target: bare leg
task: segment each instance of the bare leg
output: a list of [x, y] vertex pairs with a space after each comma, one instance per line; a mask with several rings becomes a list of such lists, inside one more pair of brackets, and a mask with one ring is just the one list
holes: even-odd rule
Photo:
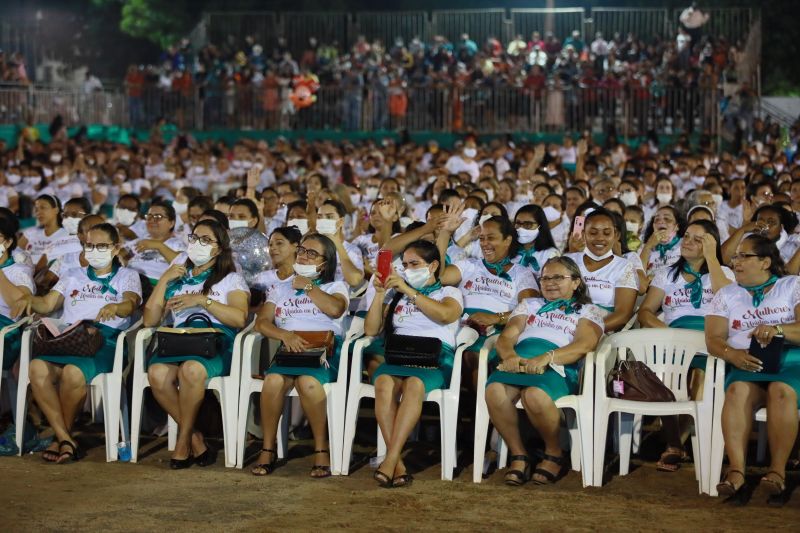
[[184, 459], [190, 457], [192, 450], [192, 436], [194, 432], [194, 424], [201, 404], [205, 394], [205, 381], [208, 376], [204, 366], [196, 361], [186, 361], [179, 367], [178, 376], [180, 387], [178, 395], [179, 400], [180, 416], [178, 423], [178, 434], [175, 449], [173, 455], [174, 459]]
[[33, 398], [46, 417], [55, 434], [55, 441], [60, 442], [66, 440], [73, 442], [64, 419], [63, 411], [56, 385], [61, 376], [62, 368], [39, 359], [33, 359], [30, 364], [29, 376]]
[[[545, 454], [557, 457], [562, 457], [562, 450], [559, 439], [560, 425], [560, 412], [551, 398], [541, 389], [534, 387], [527, 387], [522, 393], [522, 404], [531, 423], [543, 439], [545, 446]], [[554, 475], [558, 475], [561, 470], [561, 466], [545, 458], [537, 467], [549, 472]], [[543, 475], [534, 474], [533, 479], [542, 483], [550, 482]]]
[[403, 448], [411, 432], [419, 420], [425, 395], [425, 388], [422, 380], [416, 377], [408, 377], [403, 380], [402, 391], [402, 398], [395, 419], [391, 439], [387, 444], [387, 450], [386, 457], [382, 465], [384, 472], [394, 472], [398, 465]]
[[153, 364], [148, 370], [148, 377], [152, 393], [159, 404], [176, 422], [180, 420], [180, 409], [177, 384], [178, 378], [178, 366], [169, 364]]
[[[403, 382], [400, 378], [384, 374], [378, 377], [375, 383], [375, 415], [384, 440], [388, 444], [391, 440], [400, 400], [399, 400]], [[393, 477], [392, 471], [381, 471], [388, 477]]]
[[85, 377], [79, 368], [73, 365], [65, 365], [62, 371], [59, 386], [59, 394], [62, 410], [63, 418], [67, 432], [70, 433], [76, 417], [86, 398], [87, 392]]
[[[491, 421], [507, 445], [511, 456], [526, 456], [527, 452], [522, 440], [519, 429], [519, 421], [516, 403], [520, 396], [520, 388], [500, 383], [492, 383], [486, 388], [485, 397]], [[509, 470], [516, 470], [521, 472], [525, 470], [526, 464], [522, 461], [512, 461], [508, 466]], [[479, 465], [473, 465], [473, 468], [479, 468]]]
[[[316, 378], [309, 376], [299, 376], [296, 381], [295, 386], [299, 396], [302, 408], [306, 415], [313, 434], [315, 451], [328, 450], [328, 441], [327, 398], [323, 386]], [[330, 453], [315, 453], [314, 466], [330, 466]], [[318, 469], [312, 469], [312, 477], [327, 477], [331, 473]]]
[[[263, 383], [260, 401], [261, 415], [261, 423], [263, 434], [263, 449], [275, 450], [278, 424], [283, 411], [286, 393], [294, 387], [295, 381], [294, 376], [285, 376], [278, 374], [268, 374], [265, 378]], [[276, 457], [276, 453], [269, 453], [261, 451], [256, 464], [270, 464]]]
[[[785, 467], [794, 445], [798, 431], [798, 421], [797, 394], [791, 386], [781, 382], [773, 382], [768, 385], [767, 396], [767, 427], [771, 459], [770, 466], [770, 471], [777, 474], [785, 479]], [[775, 477], [768, 474], [768, 479]]]
[[[749, 436], [752, 428], [752, 413], [756, 406], [763, 405], [765, 398], [765, 393], [757, 384], [746, 382], [734, 382], [727, 389], [724, 402], [721, 421], [726, 453], [729, 459], [729, 472], [736, 471], [744, 473], [746, 465], [746, 453]], [[736, 476], [741, 478], [741, 482], [744, 482], [743, 476]]]

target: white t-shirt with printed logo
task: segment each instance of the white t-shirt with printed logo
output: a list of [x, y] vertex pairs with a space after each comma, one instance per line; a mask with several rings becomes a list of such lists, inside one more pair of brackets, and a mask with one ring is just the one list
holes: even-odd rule
[[[36, 291], [32, 275], [32, 269], [28, 266], [24, 264], [15, 263], [2, 269], [3, 273], [12, 284], [19, 287], [25, 287], [29, 289], [33, 295]], [[10, 307], [0, 293], [0, 315], [10, 318]]]
[[656, 273], [662, 269], [667, 269], [676, 263], [681, 258], [681, 240], [679, 240], [671, 249], [667, 250], [663, 258], [658, 250], [654, 248], [650, 253], [646, 270], [646, 274], [651, 275]]
[[[243, 291], [249, 296], [249, 289], [243, 277], [235, 272], [233, 272], [212, 286], [206, 298], [216, 301], [225, 305], [229, 305], [229, 296], [231, 292], [238, 291]], [[202, 314], [208, 318], [213, 322], [219, 323], [221, 321], [202, 306], [196, 306], [172, 312], [173, 323], [177, 325], [183, 322], [192, 314]], [[189, 294], [199, 294], [203, 292], [204, 281], [194, 284], [185, 284], [172, 295], [174, 296]]]
[[[345, 241], [343, 244], [350, 260], [355, 267], [363, 273], [364, 271], [364, 263], [361, 249], [355, 244]], [[338, 256], [338, 250], [337, 252], [337, 266], [334, 278], [337, 281], [344, 281], [344, 277], [341, 264], [341, 261]]]
[[28, 243], [26, 249], [29, 254], [34, 265], [37, 264], [40, 258], [46, 251], [49, 246], [53, 243], [67, 239], [72, 236], [63, 228], [60, 228], [50, 236], [46, 235], [44, 229], [39, 227], [33, 227], [27, 229], [22, 232]]
[[77, 235], [69, 235], [50, 242], [43, 253], [47, 256], [49, 263], [67, 254], [79, 253], [84, 249], [77, 236]]
[[[695, 308], [691, 302], [691, 290], [684, 287], [688, 283], [680, 273], [674, 282], [672, 269], [662, 269], [656, 275], [650, 286], [663, 290], [664, 294], [661, 307], [664, 313], [664, 322], [668, 325], [679, 318], [686, 316], [705, 316], [714, 297], [711, 280], [711, 275], [706, 273], [701, 276], [701, 280], [703, 288], [703, 294], [700, 308]], [[729, 268], [723, 266], [722, 270], [727, 278], [735, 282], [735, 276]]]
[[61, 273], [74, 268], [81, 268], [80, 258], [81, 252], [75, 252], [71, 253], [65, 254], [55, 259], [50, 266], [49, 271], [60, 277]]
[[253, 286], [264, 291], [267, 298], [272, 291], [277, 285], [285, 283], [291, 284], [294, 274], [285, 279], [281, 279], [278, 277], [276, 268], [258, 273], [254, 280]]
[[[135, 246], [138, 241], [143, 239], [136, 239], [128, 242], [127, 247], [132, 256], [128, 263], [128, 267], [136, 270], [151, 279], [159, 279], [168, 268], [170, 264], [157, 250], [148, 250], [141, 252], [137, 252]], [[186, 250], [186, 243], [181, 237], [174, 236], [163, 242], [167, 247], [177, 252]]]
[[[374, 272], [376, 268], [377, 257], [380, 249], [380, 244], [373, 241], [373, 235], [375, 234], [368, 233], [353, 239], [352, 244], [356, 246], [360, 251], [363, 257], [362, 262], [362, 270], [364, 264], [369, 264]], [[352, 255], [349, 252], [348, 250], [348, 255]]]
[[[334, 335], [341, 336], [343, 332], [344, 313], [340, 318], [331, 318], [318, 308], [307, 294], [303, 292], [297, 296], [297, 290], [293, 288], [291, 284], [284, 283], [276, 286], [269, 296], [267, 301], [275, 305], [274, 321], [276, 326], [282, 329], [293, 331], [333, 331]], [[342, 281], [334, 281], [330, 283], [320, 285], [320, 289], [330, 295], [339, 294], [344, 297], [347, 305], [349, 305], [349, 287]]]
[[482, 309], [497, 313], [510, 311], [515, 308], [519, 301], [519, 294], [525, 290], [532, 289], [538, 292], [539, 289], [531, 268], [523, 267], [513, 262], [507, 274], [511, 277], [511, 281], [502, 278], [487, 270], [481, 259], [467, 259], [453, 264], [461, 272], [461, 282], [458, 286], [464, 297], [464, 307]]
[[[450, 324], [438, 324], [429, 318], [415, 305], [410, 302], [407, 296], [403, 296], [395, 307], [392, 319], [395, 333], [401, 335], [407, 335], [433, 338], [437, 338], [453, 347], [456, 347], [456, 337], [459, 323], [458, 319]], [[455, 287], [447, 287], [439, 288], [427, 297], [440, 302], [447, 298], [451, 298], [458, 302], [463, 311], [463, 298], [461, 292]], [[387, 291], [386, 295], [393, 298], [393, 291]]]
[[[63, 272], [58, 281], [52, 290], [62, 295], [64, 299], [62, 320], [70, 324], [83, 320], [94, 320], [101, 308], [110, 303], [122, 303], [125, 292], [131, 292], [136, 294], [141, 298], [142, 293], [140, 279], [138, 273], [130, 268], [120, 267], [116, 274], [111, 281], [111, 287], [116, 289], [117, 295], [109, 291], [102, 293], [102, 283], [90, 280], [87, 274], [87, 268], [73, 268]], [[115, 317], [101, 324], [118, 329], [126, 329], [131, 323], [130, 317], [125, 318]]]
[[600, 269], [593, 272], [589, 271], [584, 262], [585, 252], [565, 254], [576, 263], [587, 286], [593, 304], [606, 307], [615, 307], [615, 292], [617, 288], [629, 288], [638, 291], [638, 281], [634, 265], [628, 260], [614, 255], [612, 261]]
[[748, 291], [737, 284], [730, 284], [720, 289], [715, 295], [706, 314], [710, 316], [719, 316], [728, 319], [728, 344], [735, 349], [748, 349], [751, 341], [749, 335], [752, 330], [759, 325], [776, 325], [796, 322], [795, 307], [800, 301], [800, 276], [787, 276], [778, 280], [765, 295], [764, 299], [757, 308], [752, 305], [752, 296]]

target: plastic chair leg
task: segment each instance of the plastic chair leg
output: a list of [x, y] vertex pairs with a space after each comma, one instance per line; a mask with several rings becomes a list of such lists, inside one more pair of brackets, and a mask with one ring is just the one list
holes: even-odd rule
[[593, 485], [598, 487], [602, 486], [607, 435], [608, 433], [609, 415], [606, 411], [601, 410], [596, 413], [594, 433], [594, 462]]
[[176, 446], [178, 430], [178, 426], [176, 421], [170, 416], [168, 416], [168, 451], [174, 451]]
[[767, 440], [766, 423], [762, 422], [757, 422], [758, 431], [757, 450], [757, 460], [759, 464], [763, 464], [766, 458]]
[[440, 425], [442, 432], [440, 439], [442, 446], [442, 479], [450, 481], [453, 477], [457, 459], [457, 443], [456, 441], [458, 416], [457, 418], [458, 404], [457, 399], [444, 398], [442, 402], [442, 409], [440, 409]]
[[629, 474], [631, 452], [633, 436], [634, 420], [634, 415], [621, 412], [617, 414], [618, 425], [620, 466], [618, 475], [623, 476]]
[[489, 416], [488, 411], [482, 391], [479, 391], [476, 406], [475, 425], [473, 465], [473, 483], [481, 483], [483, 474], [484, 461], [489, 424]]
[[634, 415], [632, 433], [632, 454], [639, 454], [641, 444], [642, 436], [642, 430], [643, 416], [639, 414]]
[[29, 365], [25, 363], [20, 364], [19, 383], [16, 405], [16, 419], [18, 422], [16, 425], [16, 442], [19, 450], [17, 455], [21, 456], [24, 444], [23, 440], [26, 421], [27, 404], [28, 398], [27, 398], [29, 379]]
[[242, 392], [239, 405], [238, 417], [236, 425], [236, 441], [235, 439], [236, 455], [235, 466], [240, 469], [243, 468], [244, 456], [247, 438], [247, 427], [249, 416], [251, 416], [251, 404], [252, 394], [249, 392]]
[[361, 399], [360, 394], [360, 387], [347, 399], [342, 446], [341, 471], [341, 475], [349, 475], [349, 470], [352, 457], [352, 451], [358, 420], [358, 411]]

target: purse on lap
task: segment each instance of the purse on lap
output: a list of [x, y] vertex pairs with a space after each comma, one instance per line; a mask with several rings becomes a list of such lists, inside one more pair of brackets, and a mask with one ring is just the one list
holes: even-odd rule
[[32, 342], [31, 348], [33, 356], [71, 356], [92, 357], [98, 352], [105, 342], [100, 330], [89, 320], [84, 320], [66, 329], [59, 336], [54, 336], [50, 329], [41, 320], [33, 325]]
[[223, 331], [214, 327], [210, 319], [202, 313], [191, 314], [184, 323], [189, 323], [196, 320], [204, 322], [207, 327], [161, 327], [157, 328], [147, 349], [148, 359], [152, 356], [164, 357], [187, 356], [193, 355], [208, 358], [214, 357], [222, 351], [224, 336]]
[[386, 337], [385, 344], [385, 360], [387, 364], [412, 367], [429, 368], [438, 368], [442, 345], [442, 341], [437, 338], [391, 334]]
[[322, 366], [327, 366], [327, 357], [333, 353], [334, 345], [334, 335], [332, 331], [294, 331], [293, 333], [303, 339], [309, 346], [301, 352], [295, 352], [289, 351], [285, 344], [282, 342], [275, 355], [273, 362], [274, 365], [287, 367], [307, 367], [312, 368]]

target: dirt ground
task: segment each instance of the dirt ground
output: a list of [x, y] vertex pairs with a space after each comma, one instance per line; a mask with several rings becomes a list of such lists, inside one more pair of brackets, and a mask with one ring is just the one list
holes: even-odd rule
[[[37, 454], [0, 459], [0, 531], [122, 530], [127, 531], [307, 531], [320, 529], [362, 531], [544, 530], [689, 531], [800, 530], [800, 491], [795, 491], [784, 508], [773, 508], [754, 498], [743, 507], [698, 494], [691, 463], [672, 474], [657, 472], [652, 461], [633, 461], [632, 473], [623, 479], [617, 475], [617, 462], [608, 463], [608, 483], [602, 488], [582, 489], [579, 473], [571, 472], [555, 486], [539, 487], [530, 483], [520, 488], [505, 487], [500, 470], [478, 485], [471, 482], [471, 464], [461, 468], [453, 482], [440, 481], [438, 446], [420, 442], [410, 445], [405, 460], [416, 479], [410, 488], [381, 490], [373, 479], [367, 456], [375, 451], [368, 443], [357, 450], [356, 465], [350, 476], [315, 480], [308, 477], [312, 461], [310, 441], [290, 442], [290, 459], [267, 478], [255, 478], [246, 470], [225, 469], [221, 451], [216, 465], [179, 471], [169, 471], [166, 438], [145, 440], [138, 464], [104, 462], [102, 434], [89, 430], [78, 437], [90, 452], [84, 461], [66, 465], [45, 464]], [[466, 450], [460, 460], [469, 464], [472, 451]], [[757, 469], [749, 481], [757, 483]], [[791, 474], [795, 485], [800, 474]], [[248, 451], [257, 451], [257, 442]]]

